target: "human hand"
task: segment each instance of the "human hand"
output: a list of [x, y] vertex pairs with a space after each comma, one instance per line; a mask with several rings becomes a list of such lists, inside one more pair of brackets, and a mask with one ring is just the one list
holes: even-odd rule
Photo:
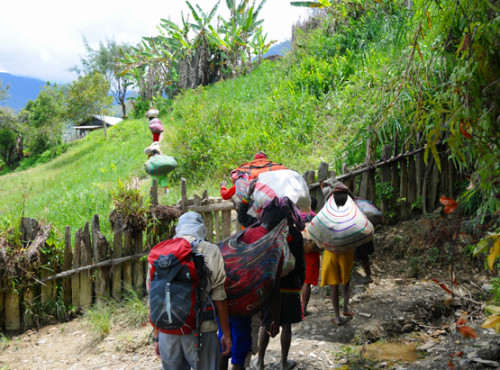
[[274, 321], [271, 324], [271, 325], [268, 332], [266, 333], [268, 334], [272, 337], [274, 338], [277, 334], [279, 334], [280, 329], [278, 324]]
[[247, 196], [250, 197], [253, 193], [254, 192], [257, 180], [257, 178], [255, 178], [250, 181], [247, 192]]
[[154, 351], [156, 356], [161, 359], [161, 357], [159, 349], [159, 342], [154, 342]]
[[221, 356], [226, 356], [230, 354], [232, 346], [232, 342], [230, 336], [228, 336], [222, 335], [221, 340], [221, 347], [222, 353], [221, 351]]
[[224, 179], [220, 184], [221, 189], [223, 186], [225, 187], [227, 183]]

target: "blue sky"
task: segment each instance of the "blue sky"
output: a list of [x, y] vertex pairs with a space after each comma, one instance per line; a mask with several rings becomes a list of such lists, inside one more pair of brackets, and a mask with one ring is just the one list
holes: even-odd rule
[[[112, 40], [122, 43], [137, 44], [143, 36], [158, 35], [156, 28], [162, 18], [169, 18], [176, 23], [180, 23], [181, 10], [188, 15], [188, 7], [184, 1], [172, 0], [157, 1], [149, 0], [132, 1], [128, 0], [88, 0], [84, 3], [64, 0], [31, 0], [25, 1], [13, 0], [2, 3], [0, 15], [0, 71], [22, 76], [34, 77], [47, 81], [62, 83], [70, 82], [78, 76], [73, 72], [69, 72], [70, 68], [80, 63], [80, 57], [87, 55], [83, 46], [83, 36], [87, 39], [92, 47], [97, 47], [99, 41]], [[291, 6], [289, 0], [267, 0], [259, 17], [264, 20], [264, 32], [268, 32], [268, 40], [276, 40], [280, 42], [290, 38], [292, 25], [306, 18], [308, 10]], [[216, 0], [192, 0], [191, 4], [197, 4], [207, 13], [215, 4]], [[225, 15], [226, 3], [222, 0], [219, 6], [219, 13]]]

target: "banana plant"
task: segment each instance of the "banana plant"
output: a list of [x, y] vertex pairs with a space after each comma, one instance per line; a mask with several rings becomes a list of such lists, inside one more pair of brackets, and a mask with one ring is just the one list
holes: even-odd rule
[[315, 1], [293, 1], [289, 3], [293, 6], [299, 7], [318, 8], [323, 8], [330, 7], [333, 5], [327, 0], [318, 0], [317, 2]]

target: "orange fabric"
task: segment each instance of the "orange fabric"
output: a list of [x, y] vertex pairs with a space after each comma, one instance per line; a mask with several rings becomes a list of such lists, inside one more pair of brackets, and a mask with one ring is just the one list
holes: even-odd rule
[[240, 165], [236, 170], [243, 172], [248, 173], [250, 178], [256, 178], [259, 174], [263, 172], [267, 172], [277, 170], [288, 169], [284, 166], [282, 164], [270, 161], [266, 158], [257, 158], [247, 163]]

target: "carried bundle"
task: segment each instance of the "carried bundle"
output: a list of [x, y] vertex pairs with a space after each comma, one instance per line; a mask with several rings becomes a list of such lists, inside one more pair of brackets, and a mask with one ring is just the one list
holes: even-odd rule
[[325, 205], [313, 219], [307, 229], [310, 236], [320, 248], [329, 250], [331, 252], [338, 254], [346, 253], [354, 250], [358, 246], [366, 243], [372, 240], [374, 229], [371, 223], [349, 195], [346, 202], [343, 206], [338, 206], [335, 201], [335, 197], [331, 196]]
[[311, 202], [308, 186], [303, 177], [296, 171], [286, 169], [277, 171], [267, 172], [259, 174], [252, 198], [254, 201], [251, 208], [248, 213], [256, 217], [262, 212], [262, 208], [266, 201], [273, 199], [275, 197], [287, 197], [294, 202], [297, 207], [303, 212], [310, 212]]
[[280, 163], [273, 162], [264, 157], [259, 157], [250, 162], [241, 165], [234, 170], [242, 174], [246, 174], [250, 180], [259, 176], [261, 173], [274, 171], [279, 170], [284, 170], [288, 169]]
[[152, 107], [146, 112], [146, 117], [149, 118], [153, 118], [158, 117], [159, 113], [160, 112], [156, 109]]
[[162, 176], [166, 175], [175, 169], [177, 165], [175, 158], [170, 156], [158, 154], [151, 156], [145, 164], [145, 172], [153, 176]]
[[355, 201], [357, 205], [360, 209], [373, 225], [376, 225], [381, 224], [382, 220], [382, 213], [380, 209], [373, 203], [371, 201], [364, 199], [359, 198], [355, 200]]
[[160, 133], [164, 131], [161, 121], [158, 118], [154, 118], [150, 120], [149, 124], [149, 128], [152, 134], [153, 133]]
[[158, 142], [153, 142], [152, 144], [144, 149], [144, 153], [149, 156], [156, 154], [161, 154], [160, 145], [160, 143]]
[[259, 311], [269, 298], [279, 271], [279, 264], [284, 248], [288, 248], [286, 240], [288, 229], [286, 218], [271, 231], [259, 240], [249, 245], [239, 240], [244, 230], [232, 236], [218, 244], [224, 260], [226, 275], [225, 286], [229, 316], [241, 316], [250, 315]]

